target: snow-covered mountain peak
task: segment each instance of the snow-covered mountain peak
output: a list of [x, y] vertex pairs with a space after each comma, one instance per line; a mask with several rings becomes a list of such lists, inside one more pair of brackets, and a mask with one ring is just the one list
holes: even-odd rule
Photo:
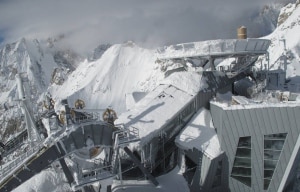
[[290, 3], [286, 5], [286, 6], [282, 8], [278, 17], [277, 27], [278, 26], [279, 26], [286, 21], [286, 19], [290, 16], [300, 3], [300, 0], [297, 0], [296, 3]]
[[258, 37], [272, 33], [276, 28], [277, 27], [278, 17], [280, 13], [281, 8], [285, 6], [290, 3], [294, 3], [296, 1], [294, 0], [279, 0], [265, 5], [264, 5], [258, 13], [254, 13], [254, 15], [251, 20], [254, 23], [250, 26], [254, 28], [255, 28], [253, 34], [249, 34], [253, 37]]
[[3, 131], [1, 135], [5, 137], [9, 134], [15, 133], [16, 129], [9, 131], [5, 130], [7, 122], [11, 119], [17, 119], [16, 114], [21, 115], [17, 110], [17, 102], [15, 102], [18, 98], [17, 88], [15, 76], [18, 73], [25, 73], [29, 81], [31, 95], [29, 96], [35, 104], [42, 99], [41, 95], [46, 91], [51, 84], [56, 83], [62, 83], [64, 78], [63, 75], [75, 69], [78, 59], [77, 55], [69, 49], [64, 50], [56, 46], [55, 43], [49, 46], [49, 41], [25, 38], [23, 38], [18, 41], [10, 44], [6, 44], [0, 51], [0, 122], [3, 126], [4, 129], [0, 130]]
[[111, 44], [101, 44], [95, 48], [91, 54], [91, 55], [88, 56], [88, 60], [90, 61], [94, 61], [99, 59], [107, 49], [111, 47]]
[[[74, 107], [76, 99], [82, 99], [85, 103], [86, 109], [103, 109], [110, 106], [116, 111], [118, 115], [128, 110], [141, 98], [160, 84], [171, 84], [189, 93], [196, 92], [200, 89], [201, 74], [195, 70], [196, 62], [190, 61], [185, 63], [168, 61], [166, 62], [160, 62], [156, 60], [156, 50], [146, 49], [140, 47], [133, 42], [129, 41], [125, 43], [113, 45], [107, 44], [99, 45], [89, 57], [84, 60], [71, 49], [60, 46], [60, 41], [64, 39], [64, 36], [54, 38], [50, 38], [46, 40], [38, 40], [22, 39], [15, 43], [6, 45], [0, 52], [0, 63], [1, 67], [0, 76], [1, 80], [0, 89], [0, 103], [2, 104], [8, 101], [8, 98], [15, 98], [16, 94], [16, 88], [14, 77], [17, 72], [26, 72], [31, 83], [32, 87], [32, 95], [35, 97], [41, 96], [43, 92], [49, 91], [55, 101], [55, 109], [57, 113], [62, 110], [61, 100], [67, 99], [70, 107]], [[260, 20], [256, 22], [265, 22], [264, 28], [270, 32], [276, 29], [272, 34], [263, 38], [268, 38], [272, 40], [272, 44], [269, 50], [270, 56], [270, 63], [271, 69], [275, 69], [282, 68], [282, 62], [286, 59], [288, 66], [287, 77], [293, 77], [300, 76], [300, 70], [299, 65], [300, 59], [300, 36], [298, 35], [300, 30], [300, 8], [298, 0], [296, 4], [289, 4], [281, 11], [281, 15], [288, 14], [278, 28], [277, 25], [277, 16], [279, 13], [280, 6], [275, 5], [265, 6], [260, 15]], [[0, 123], [7, 122], [7, 118], [14, 119], [10, 109], [6, 111], [0, 116]], [[13, 132], [8, 132], [4, 129], [0, 129], [2, 135], [7, 136]], [[46, 175], [44, 179], [45, 183], [50, 176]], [[30, 185], [26, 185], [22, 187], [30, 189]], [[44, 98], [33, 98], [40, 101]], [[292, 0], [286, 0], [282, 2], [289, 2]], [[41, 186], [46, 184], [40, 184], [41, 188], [45, 189]], [[49, 190], [53, 191], [54, 186]], [[24, 191], [21, 187], [20, 191]]]
[[56, 100], [68, 98], [71, 107], [77, 99], [83, 99], [86, 103], [86, 108], [105, 108], [112, 105], [118, 112], [124, 112], [126, 109], [126, 96], [130, 97], [133, 92], [146, 92], [151, 90], [158, 85], [159, 80], [163, 78], [163, 74], [160, 71], [157, 63], [155, 63], [156, 58], [154, 50], [144, 49], [132, 43], [125, 43], [123, 44], [116, 44], [107, 49], [98, 60], [92, 61], [86, 60], [80, 64], [76, 70], [72, 73], [64, 84], [60, 86], [55, 85], [51, 87], [51, 93], [56, 96]]
[[282, 8], [281, 13], [286, 13], [286, 17], [279, 26], [275, 29], [273, 33], [263, 38], [271, 39], [271, 43], [268, 51], [270, 60], [269, 65], [270, 63], [270, 70], [285, 70], [286, 74], [286, 78], [290, 79], [290, 83], [294, 86], [298, 86], [299, 82], [300, 70], [299, 66], [300, 62], [300, 50], [299, 46], [300, 42], [300, 36], [298, 35], [300, 30], [300, 11], [299, 0], [293, 4], [288, 4]]

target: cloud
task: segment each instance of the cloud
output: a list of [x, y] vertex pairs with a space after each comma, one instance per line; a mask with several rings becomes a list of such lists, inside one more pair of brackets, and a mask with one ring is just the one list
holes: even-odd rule
[[220, 38], [234, 38], [236, 35], [236, 28], [241, 25], [250, 25], [250, 18], [253, 11], [264, 4], [268, 3], [273, 0], [189, 0], [185, 1], [179, 0], [166, 0], [162, 1], [158, 0], [112, 0], [108, 1], [100, 0], [53, 0], [49, 1], [43, 0], [2, 0], [0, 3], [0, 39], [3, 38], [3, 43], [7, 43], [15, 41], [22, 37], [41, 38], [45, 38], [61, 34], [65, 34], [66, 38], [66, 42], [79, 51], [85, 51], [95, 47], [101, 43], [121, 43], [128, 40], [132, 40], [143, 46], [149, 47], [175, 43], [195, 41]]

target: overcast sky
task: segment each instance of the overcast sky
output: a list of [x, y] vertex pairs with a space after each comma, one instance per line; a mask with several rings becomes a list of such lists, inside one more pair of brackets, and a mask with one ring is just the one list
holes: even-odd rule
[[[131, 39], [142, 46], [151, 47], [184, 42], [223, 38], [232, 38], [236, 37], [236, 28], [241, 25], [249, 25], [250, 19], [253, 15], [253, 10], [258, 10], [258, 8], [267, 3], [276, 0], [105, 0], [0, 0], [0, 40], [2, 44], [16, 41], [22, 37], [43, 38], [60, 34], [66, 34], [67, 42], [81, 50], [85, 50], [103, 43], [121, 43]], [[250, 33], [252, 29], [248, 29]]]

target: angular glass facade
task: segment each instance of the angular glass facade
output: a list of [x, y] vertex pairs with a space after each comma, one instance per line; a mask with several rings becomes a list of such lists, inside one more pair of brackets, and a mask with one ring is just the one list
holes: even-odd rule
[[237, 148], [234, 162], [231, 174], [231, 177], [236, 179], [237, 180], [250, 187], [251, 187], [251, 137], [249, 136], [247, 137], [240, 137]]
[[222, 170], [223, 162], [222, 160], [218, 162], [218, 166], [216, 172], [213, 182], [212, 186], [213, 188], [221, 186], [222, 178]]
[[287, 133], [278, 133], [280, 134], [276, 134], [266, 135], [264, 137], [264, 190], [267, 190], [271, 181], [273, 174], [280, 156], [286, 137]]

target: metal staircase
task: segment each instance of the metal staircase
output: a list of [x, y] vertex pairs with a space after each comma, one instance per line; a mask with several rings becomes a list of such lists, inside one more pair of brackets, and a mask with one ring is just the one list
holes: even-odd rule
[[138, 129], [133, 127], [128, 128], [130, 129], [126, 129], [125, 130], [124, 125], [118, 125], [118, 129], [120, 130], [114, 132], [113, 135], [114, 140], [113, 153], [111, 159], [111, 164], [113, 168], [113, 172], [117, 172], [117, 170], [118, 166], [116, 166], [119, 155], [119, 149], [128, 146], [129, 143], [135, 142], [139, 140], [139, 136]]
[[113, 132], [114, 143], [112, 147], [112, 152], [111, 157], [109, 163], [102, 160], [103, 161], [96, 164], [98, 165], [88, 169], [76, 170], [77, 174], [78, 173], [76, 181], [72, 183], [72, 188], [76, 190], [92, 184], [101, 180], [103, 180], [115, 177], [119, 174], [120, 174], [120, 165], [119, 152], [120, 148], [122, 148], [127, 147], [130, 143], [135, 142], [139, 140], [139, 136], [138, 129], [131, 127], [127, 129], [123, 127], [125, 126], [123, 125], [117, 125], [116, 128], [117, 130]]

